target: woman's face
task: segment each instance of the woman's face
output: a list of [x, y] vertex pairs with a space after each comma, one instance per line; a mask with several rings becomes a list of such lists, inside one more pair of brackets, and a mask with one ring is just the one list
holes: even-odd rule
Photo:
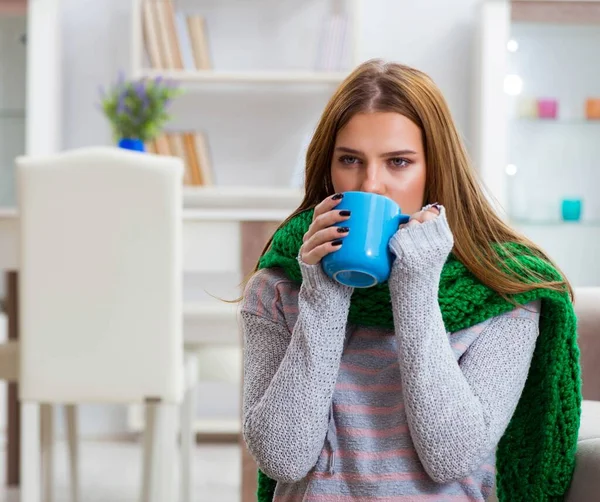
[[400, 206], [404, 214], [412, 214], [423, 208], [426, 173], [426, 163], [421, 131], [417, 125], [403, 115], [393, 112], [358, 113], [339, 131], [336, 139], [331, 168], [332, 181], [335, 192], [358, 191], [377, 193], [391, 198]]

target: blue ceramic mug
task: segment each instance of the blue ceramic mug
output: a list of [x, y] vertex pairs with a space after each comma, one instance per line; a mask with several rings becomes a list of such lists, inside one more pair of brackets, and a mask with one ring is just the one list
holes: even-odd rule
[[334, 210], [348, 210], [352, 212], [348, 220], [334, 224], [338, 226], [344, 226], [350, 228], [347, 236], [343, 238], [341, 248], [325, 256], [322, 260], [322, 266], [325, 273], [331, 278], [344, 285], [359, 288], [366, 288], [374, 286], [387, 280], [389, 276], [394, 257], [388, 247], [389, 241], [398, 229], [400, 224], [408, 222], [410, 217], [402, 214], [399, 206], [392, 200], [387, 197], [372, 193], [353, 191], [346, 193]]

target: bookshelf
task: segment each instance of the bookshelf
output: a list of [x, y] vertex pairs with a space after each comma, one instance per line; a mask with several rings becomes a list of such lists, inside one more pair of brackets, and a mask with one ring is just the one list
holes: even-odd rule
[[[264, 0], [249, 3], [226, 0], [222, 2], [187, 0], [132, 0], [131, 53], [131, 73], [134, 78], [155, 74], [152, 69], [159, 69], [177, 80], [192, 81], [220, 81], [240, 80], [246, 82], [277, 81], [338, 82], [360, 61], [360, 16], [361, 0], [308, 0], [302, 3], [301, 12], [295, 0], [282, 0], [278, 5], [287, 5], [289, 9], [274, 8], [275, 2]], [[259, 24], [251, 29], [253, 15]]]
[[[167, 135], [193, 134], [202, 136], [205, 150], [196, 149], [199, 160], [189, 160], [199, 165], [201, 174], [186, 176], [185, 185], [193, 190], [205, 185], [226, 186], [237, 184], [245, 187], [287, 189], [298, 179], [298, 165], [307, 145], [307, 140], [328, 98], [359, 61], [359, 13], [362, 0], [309, 0], [300, 4], [294, 0], [243, 2], [232, 0], [132, 0], [130, 78], [164, 78], [180, 84], [187, 93], [174, 104], [173, 120], [167, 127]], [[153, 145], [149, 149], [152, 153], [179, 155], [182, 149], [172, 145], [182, 140], [173, 137], [160, 139], [158, 147]], [[286, 153], [269, 145], [269, 138], [281, 140], [286, 149]], [[241, 161], [239, 153], [256, 144], [256, 151]], [[289, 120], [273, 117], [271, 107], [279, 109]]]

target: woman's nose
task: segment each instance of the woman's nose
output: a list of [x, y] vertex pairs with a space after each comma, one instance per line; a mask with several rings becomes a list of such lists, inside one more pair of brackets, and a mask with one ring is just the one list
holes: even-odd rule
[[363, 179], [361, 187], [361, 191], [379, 194], [383, 195], [385, 191], [385, 185], [381, 178], [382, 172], [375, 166], [369, 166], [365, 171], [365, 175]]

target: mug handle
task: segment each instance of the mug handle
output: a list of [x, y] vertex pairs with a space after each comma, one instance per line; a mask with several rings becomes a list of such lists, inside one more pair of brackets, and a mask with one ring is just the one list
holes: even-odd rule
[[400, 216], [400, 220], [399, 225], [405, 224], [409, 222], [411, 216], [402, 214]]

